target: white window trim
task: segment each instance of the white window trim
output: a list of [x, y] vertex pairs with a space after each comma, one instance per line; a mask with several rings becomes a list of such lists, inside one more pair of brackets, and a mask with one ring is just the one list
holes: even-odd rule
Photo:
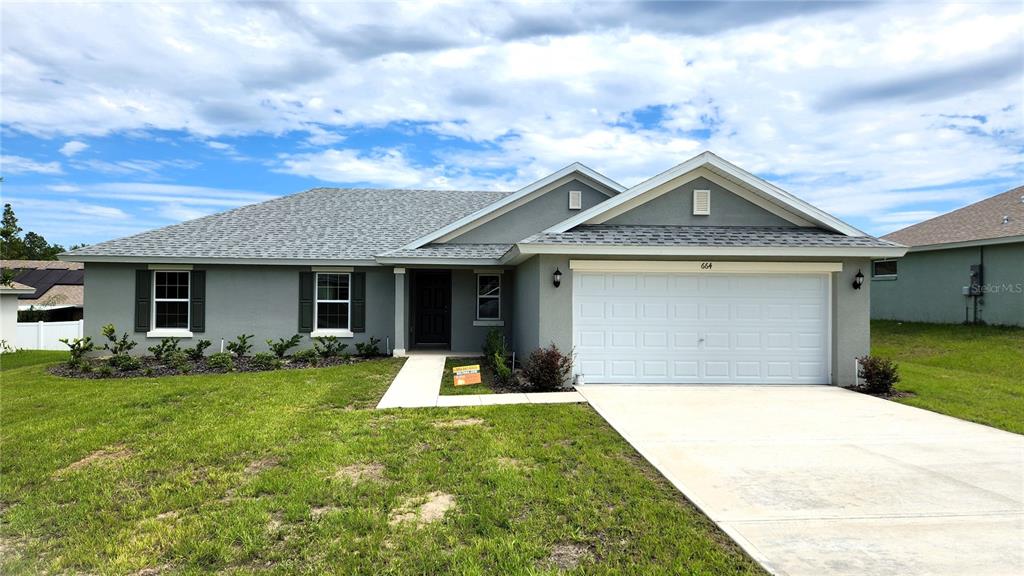
[[[314, 310], [313, 319], [314, 325], [311, 333], [311, 337], [327, 337], [331, 336], [340, 337], [353, 337], [354, 334], [351, 330], [351, 302], [352, 276], [351, 272], [340, 272], [333, 271], [329, 272], [315, 272], [314, 279]], [[321, 300], [319, 297], [319, 277], [321, 274], [344, 275], [348, 277], [348, 299], [344, 300]], [[332, 329], [322, 329], [318, 327], [319, 313], [319, 305], [321, 302], [326, 303], [342, 303], [347, 305], [348, 309], [346, 328]]]
[[[474, 326], [482, 326], [493, 325], [485, 323], [496, 322], [502, 322], [503, 326], [501, 310], [502, 308], [502, 293], [503, 289], [502, 280], [502, 275], [489, 272], [485, 273], [478, 273], [476, 276], [476, 297], [475, 304], [476, 310]], [[480, 294], [480, 281], [483, 276], [493, 276], [497, 278], [498, 282], [498, 296], [484, 296]], [[495, 318], [480, 318], [480, 303], [481, 299], [496, 299], [498, 302], [498, 316]]]
[[[898, 270], [899, 266], [897, 258], [884, 258], [882, 259], [872, 260], [871, 265], [871, 280], [894, 280], [898, 278]], [[897, 274], [887, 274], [875, 275], [875, 265], [879, 262], [891, 262], [897, 262]]]
[[[151, 304], [151, 320], [150, 325], [152, 329], [146, 333], [147, 337], [191, 337], [193, 334], [190, 329], [191, 323], [191, 287], [192, 279], [190, 270], [186, 270], [170, 268], [160, 268], [152, 271], [151, 288], [152, 293]], [[188, 277], [188, 293], [186, 299], [176, 298], [157, 298], [156, 291], [156, 275], [161, 272], [170, 272], [175, 273], [182, 272], [186, 272]], [[185, 328], [174, 328], [158, 327], [156, 324], [157, 310], [157, 302], [181, 302], [183, 301], [187, 303], [187, 319]]]

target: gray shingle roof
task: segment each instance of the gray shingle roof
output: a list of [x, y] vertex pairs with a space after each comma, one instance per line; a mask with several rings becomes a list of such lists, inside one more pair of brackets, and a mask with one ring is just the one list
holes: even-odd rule
[[768, 247], [892, 247], [897, 244], [869, 236], [852, 237], [816, 228], [788, 227], [673, 226], [593, 225], [583, 225], [563, 233], [539, 233], [527, 239], [523, 243], [569, 245], [679, 246]]
[[71, 252], [70, 256], [128, 256], [132, 257], [332, 260], [370, 260], [373, 256], [399, 247], [504, 197], [508, 192], [472, 191], [401, 190], [318, 188], [123, 238], [92, 245]]
[[404, 259], [429, 258], [487, 259], [497, 259], [504, 255], [513, 246], [509, 244], [430, 244], [416, 249], [399, 249], [386, 252], [379, 256], [386, 258], [400, 258]]
[[962, 208], [930, 219], [888, 234], [883, 238], [911, 246], [918, 246], [995, 239], [1024, 235], [1024, 185]]

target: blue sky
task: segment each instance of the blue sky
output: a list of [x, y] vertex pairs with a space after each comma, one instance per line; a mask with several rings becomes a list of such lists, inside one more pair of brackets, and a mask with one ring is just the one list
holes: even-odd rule
[[23, 226], [61, 244], [93, 243], [321, 185], [514, 190], [575, 160], [631, 186], [708, 148], [871, 233], [882, 234], [1024, 183], [1024, 10], [1020, 3], [611, 3], [383, 4], [190, 3], [78, 4], [4, 2], [2, 10], [2, 107], [0, 111], [0, 195], [13, 204]]

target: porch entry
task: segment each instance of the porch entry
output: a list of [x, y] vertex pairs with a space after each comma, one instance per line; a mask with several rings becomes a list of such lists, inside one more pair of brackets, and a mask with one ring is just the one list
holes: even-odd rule
[[412, 312], [413, 323], [412, 334], [412, 345], [419, 348], [449, 349], [451, 344], [451, 287], [452, 283], [450, 270], [411, 270]]

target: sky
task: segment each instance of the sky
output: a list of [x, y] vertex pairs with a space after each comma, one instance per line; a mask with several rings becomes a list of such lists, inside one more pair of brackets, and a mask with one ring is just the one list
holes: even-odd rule
[[1024, 184], [1024, 2], [933, 2], [559, 3], [198, 3], [66, 3], [5, 1], [0, 6], [2, 63], [0, 74], [0, 197], [15, 208], [22, 226], [60, 244], [94, 243], [319, 186], [514, 190], [577, 160], [630, 187], [707, 149], [876, 236]]

